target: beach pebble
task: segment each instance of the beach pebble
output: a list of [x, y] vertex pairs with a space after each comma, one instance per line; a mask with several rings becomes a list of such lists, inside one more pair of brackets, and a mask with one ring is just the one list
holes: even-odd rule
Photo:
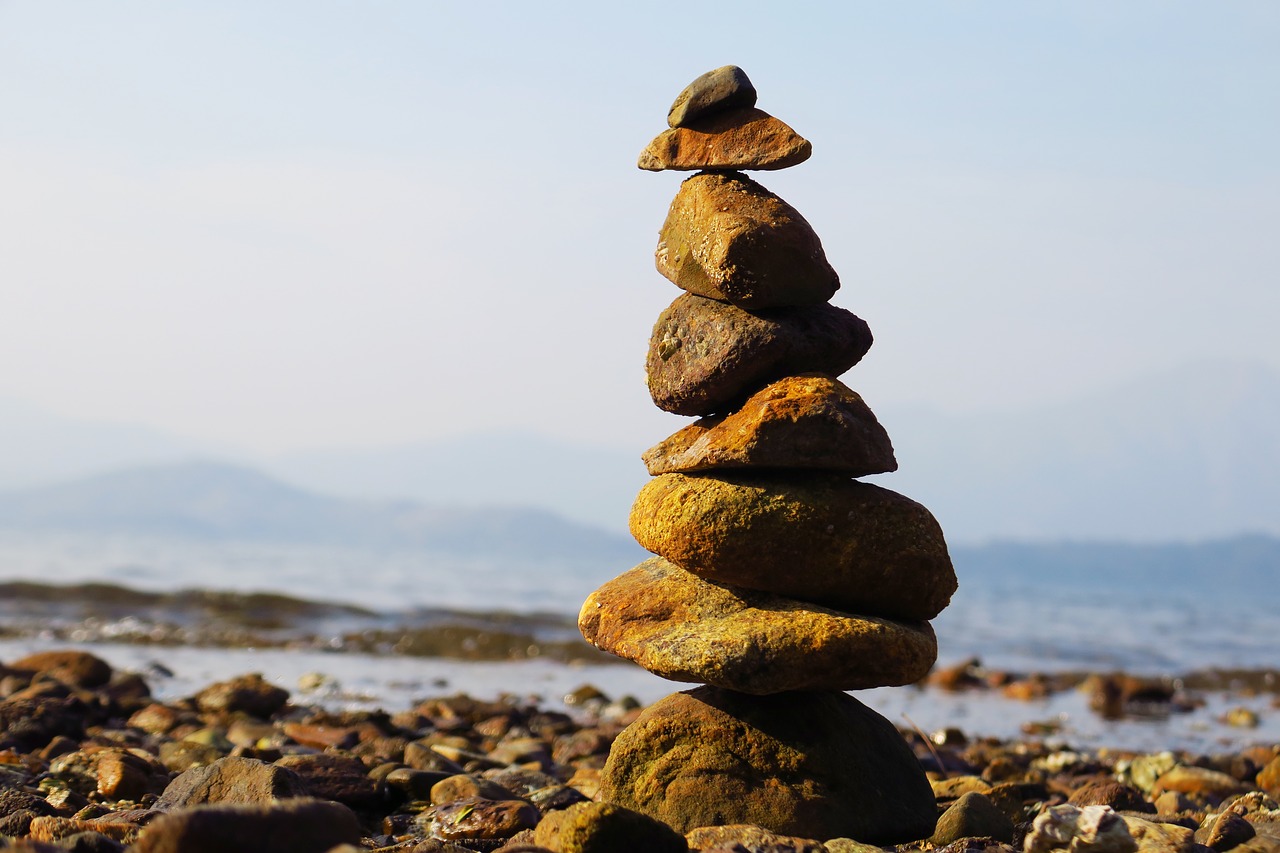
[[225, 757], [207, 766], [195, 766], [185, 771], [170, 782], [156, 803], [156, 809], [170, 810], [211, 803], [249, 804], [307, 796], [306, 784], [299, 775], [288, 769], [250, 758]]
[[1106, 805], [1117, 811], [1131, 811], [1150, 812], [1154, 811], [1153, 805], [1146, 800], [1142, 792], [1130, 786], [1114, 781], [1088, 783], [1073, 791], [1068, 800], [1069, 804], [1079, 807], [1094, 805]]
[[912, 621], [930, 620], [946, 606], [958, 585], [940, 526], [924, 506], [888, 489], [838, 476], [787, 472], [783, 475], [718, 471], [715, 476], [667, 474], [649, 479], [638, 495], [630, 515], [630, 532], [644, 548], [707, 580], [794, 598], [849, 613]]
[[839, 277], [828, 262], [817, 234], [799, 212], [773, 193], [744, 175], [733, 173], [704, 173], [685, 179], [672, 202], [661, 230], [655, 256], [657, 271], [687, 292], [731, 303], [748, 310], [821, 304], [829, 300], [840, 286]]
[[106, 685], [112, 677], [113, 671], [109, 664], [91, 653], [77, 650], [53, 650], [32, 654], [10, 663], [9, 668], [53, 677], [67, 684], [79, 687], [94, 688]]
[[784, 122], [757, 108], [749, 107], [718, 111], [681, 126], [667, 129], [654, 138], [642, 151], [637, 160], [638, 168], [648, 171], [745, 170], [779, 170], [800, 164], [811, 157], [813, 145]]
[[1070, 805], [1048, 807], [1034, 819], [1031, 831], [1026, 836], [1024, 848], [1026, 853], [1044, 853], [1057, 849], [1067, 849], [1081, 853], [1129, 853], [1138, 849], [1138, 843], [1131, 834], [1125, 820], [1109, 807], [1095, 805], [1080, 809]]
[[646, 362], [646, 375], [651, 398], [660, 409], [677, 414], [702, 416], [731, 411], [749, 396], [771, 382], [792, 375], [815, 372], [835, 377], [857, 364], [873, 344], [868, 324], [853, 314], [830, 304], [770, 310], [754, 314], [720, 301], [685, 293], [672, 302], [657, 320], [651, 336]]
[[494, 781], [470, 774], [457, 774], [440, 781], [431, 788], [430, 802], [436, 806], [479, 798], [490, 800], [509, 800], [516, 799], [516, 795], [505, 786]]
[[493, 800], [480, 797], [471, 797], [446, 804], [437, 807], [429, 822], [431, 837], [462, 844], [507, 839], [522, 830], [535, 828], [541, 816], [536, 807], [521, 800]]
[[340, 844], [358, 845], [362, 834], [358, 819], [350, 809], [338, 803], [309, 799], [299, 799], [259, 805], [208, 805], [183, 809], [151, 822], [131, 849], [131, 853], [269, 853], [323, 853]]
[[310, 755], [287, 755], [274, 762], [274, 766], [294, 772], [302, 779], [309, 796], [340, 802], [358, 811], [375, 808], [383, 802], [385, 795], [383, 787], [378, 781], [370, 777], [364, 763], [354, 756], [329, 753]]
[[606, 583], [587, 598], [579, 617], [579, 628], [587, 640], [603, 650], [625, 658], [666, 679], [706, 684], [750, 694], [766, 694], [792, 690], [847, 690], [915, 683], [927, 673], [937, 654], [936, 638], [927, 623], [908, 624], [842, 613], [774, 595], [713, 584], [656, 556]]
[[1257, 834], [1252, 824], [1239, 815], [1228, 812], [1209, 817], [1195, 833], [1196, 840], [1220, 853], [1224, 853], [1252, 838]]
[[725, 65], [700, 75], [679, 93], [669, 110], [667, 118], [668, 125], [673, 128], [683, 126], [705, 115], [731, 108], [754, 107], [758, 93], [742, 68], [732, 65]]
[[210, 685], [199, 692], [195, 697], [200, 710], [207, 712], [223, 712], [227, 713], [242, 712], [264, 719], [269, 718], [283, 707], [289, 699], [288, 691], [269, 683], [258, 673], [252, 673]]
[[557, 853], [683, 853], [689, 848], [684, 838], [664, 823], [610, 802], [586, 802], [546, 814], [536, 826], [535, 843]]
[[1172, 768], [1159, 777], [1152, 789], [1152, 796], [1158, 796], [1166, 791], [1176, 791], [1186, 795], [1194, 800], [1199, 799], [1214, 803], [1220, 802], [1230, 796], [1246, 793], [1250, 790], [1248, 786], [1226, 773], [1197, 766], [1184, 765]]
[[1274, 796], [1280, 797], [1280, 756], [1276, 756], [1264, 765], [1255, 778], [1258, 787]]
[[822, 843], [815, 839], [780, 835], [753, 825], [746, 824], [697, 828], [686, 834], [686, 840], [691, 850], [702, 851], [712, 851], [716, 850], [733, 851], [749, 850], [753, 853], [828, 853]]
[[859, 395], [837, 380], [818, 374], [806, 374], [780, 379], [762, 388], [731, 413], [703, 418], [689, 425], [643, 453], [642, 459], [651, 475], [754, 468], [820, 470], [833, 471], [855, 477], [894, 471], [898, 468], [889, 436]]
[[1003, 842], [1012, 842], [1015, 832], [1014, 823], [982, 793], [971, 791], [960, 796], [939, 818], [930, 842], [937, 846], [944, 846], [963, 838], [989, 837]]

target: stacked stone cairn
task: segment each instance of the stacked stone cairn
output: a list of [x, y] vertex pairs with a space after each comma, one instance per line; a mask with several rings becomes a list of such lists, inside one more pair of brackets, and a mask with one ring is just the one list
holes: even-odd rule
[[916, 683], [936, 661], [936, 638], [928, 622], [946, 606], [957, 585], [941, 529], [926, 508], [894, 492], [853, 478], [897, 470], [890, 438], [858, 395], [836, 379], [866, 354], [873, 340], [865, 321], [829, 302], [840, 283], [809, 223], [786, 202], [741, 172], [787, 168], [808, 159], [812, 146], [784, 123], [755, 107], [756, 92], [742, 69], [729, 65], [700, 76], [674, 101], [664, 130], [638, 158], [641, 169], [697, 171], [682, 183], [661, 229], [656, 268], [684, 291], [656, 322], [647, 356], [647, 382], [654, 402], [662, 410], [700, 418], [649, 450], [643, 458], [653, 479], [641, 490], [630, 516], [631, 533], [654, 557], [603, 585], [583, 605], [578, 625], [588, 641], [668, 679], [705, 685], [663, 698], [618, 736], [602, 775], [601, 798], [659, 819], [684, 833], [701, 826], [752, 824], [784, 834], [888, 844], [928, 837], [935, 827], [935, 796], [915, 756], [895, 727], [844, 691]]

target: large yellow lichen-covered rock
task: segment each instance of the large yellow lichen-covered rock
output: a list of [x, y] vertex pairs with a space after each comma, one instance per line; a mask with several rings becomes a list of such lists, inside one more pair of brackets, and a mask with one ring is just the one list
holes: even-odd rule
[[643, 547], [689, 571], [717, 582], [775, 593], [849, 612], [916, 621], [931, 619], [946, 606], [957, 585], [941, 529], [925, 507], [888, 489], [832, 475], [752, 474], [687, 475], [666, 473], [649, 481], [639, 493], [630, 516], [631, 532]]
[[601, 777], [601, 798], [650, 815], [685, 833], [702, 826], [752, 824], [777, 833], [818, 839], [848, 837], [878, 844], [902, 843], [931, 835], [936, 813], [932, 790], [916, 758], [892, 724], [844, 693], [819, 691], [756, 696], [705, 687], [669, 696], [648, 708], [615, 740]]

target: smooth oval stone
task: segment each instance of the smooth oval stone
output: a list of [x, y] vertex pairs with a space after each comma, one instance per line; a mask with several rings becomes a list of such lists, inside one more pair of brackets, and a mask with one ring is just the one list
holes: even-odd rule
[[873, 342], [868, 324], [849, 311], [829, 304], [751, 312], [720, 301], [683, 293], [659, 316], [652, 333], [646, 361], [646, 377], [652, 400], [659, 408], [676, 414], [701, 416], [731, 410], [760, 388], [786, 376], [815, 372], [837, 377], [861, 360]]
[[579, 617], [579, 628], [586, 639], [600, 649], [632, 661], [656, 675], [676, 681], [700, 683], [757, 695], [796, 690], [849, 690], [912, 684], [925, 676], [936, 659], [937, 647], [933, 631], [926, 623], [902, 624], [888, 620], [847, 614], [785, 598], [710, 583], [657, 556], [604, 584], [587, 598]]
[[754, 107], [758, 94], [744, 71], [735, 65], [727, 65], [702, 74], [681, 91], [670, 108], [667, 119], [669, 127], [675, 128], [683, 126], [707, 114], [735, 107]]
[[839, 692], [784, 693], [763, 697], [705, 687], [669, 696], [646, 709], [616, 740], [601, 775], [601, 799], [647, 814], [686, 834], [697, 827], [748, 823], [780, 834], [819, 838], [851, 837], [873, 844], [893, 844], [927, 837], [933, 832], [936, 813], [932, 789], [916, 758], [892, 724], [851, 697]]
[[630, 516], [630, 531], [644, 548], [697, 575], [717, 582], [778, 594], [848, 612], [915, 621], [933, 619], [947, 604], [958, 586], [940, 526], [925, 507], [893, 491], [832, 475], [750, 474], [706, 475], [664, 474], [649, 481], [639, 493]]
[[642, 454], [649, 474], [684, 473], [720, 469], [764, 468], [829, 470], [853, 477], [895, 471], [897, 464], [889, 436], [859, 395], [835, 379], [817, 373], [783, 378], [756, 392], [734, 413], [703, 418], [690, 424]]
[[790, 205], [758, 183], [738, 173], [704, 173], [685, 179], [671, 204], [660, 234], [655, 257], [658, 272], [688, 292], [732, 303], [747, 310], [817, 304], [828, 301], [840, 285], [838, 276], [827, 260], [818, 237], [807, 221]]
[[639, 155], [637, 166], [645, 171], [750, 170], [778, 170], [802, 163], [812, 155], [812, 144], [783, 122], [763, 111], [753, 107], [719, 111], [682, 126], [668, 129], [653, 139]]

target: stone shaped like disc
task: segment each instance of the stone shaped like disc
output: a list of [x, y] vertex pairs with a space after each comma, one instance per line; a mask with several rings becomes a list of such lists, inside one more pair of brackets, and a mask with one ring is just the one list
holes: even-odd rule
[[898, 468], [889, 436], [857, 393], [835, 379], [814, 373], [780, 379], [755, 393], [736, 412], [703, 418], [687, 426], [647, 451], [642, 457], [651, 475], [745, 468], [829, 470], [855, 477], [894, 471]]
[[936, 638], [927, 623], [905, 624], [872, 617], [855, 616], [764, 593], [753, 592], [710, 583], [656, 556], [603, 585], [584, 602], [578, 625], [586, 639], [600, 649], [625, 658], [662, 677], [760, 695], [793, 690], [850, 690], [911, 684], [925, 677], [937, 656]]
[[660, 231], [655, 258], [658, 271], [687, 292], [732, 303], [748, 310], [819, 304], [828, 301], [840, 285], [838, 276], [827, 260], [819, 239], [807, 221], [790, 204], [744, 175], [733, 173], [704, 173], [683, 181]]
[[768, 383], [790, 375], [814, 372], [838, 376], [858, 362], [873, 344], [868, 324], [850, 312], [829, 304], [751, 312], [711, 299], [685, 293], [670, 304], [655, 323], [646, 360], [646, 377], [653, 403], [663, 410], [682, 415], [708, 415], [729, 410]]
[[686, 570], [719, 583], [774, 593], [846, 612], [913, 621], [932, 619], [945, 607], [958, 586], [941, 529], [926, 507], [890, 490], [833, 475], [790, 473], [724, 473], [715, 475], [666, 474], [653, 478], [641, 489], [630, 515], [630, 530], [642, 546]]
[[669, 126], [673, 128], [684, 126], [705, 115], [735, 107], [754, 107], [757, 97], [756, 90], [744, 71], [735, 65], [726, 65], [703, 74], [690, 83], [677, 97], [670, 108], [667, 119]]
[[755, 107], [721, 111], [707, 115], [689, 124], [664, 131], [648, 144], [638, 158], [638, 168], [648, 171], [745, 170], [776, 170], [796, 165], [808, 159], [812, 151], [812, 145], [782, 121]]

